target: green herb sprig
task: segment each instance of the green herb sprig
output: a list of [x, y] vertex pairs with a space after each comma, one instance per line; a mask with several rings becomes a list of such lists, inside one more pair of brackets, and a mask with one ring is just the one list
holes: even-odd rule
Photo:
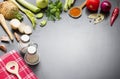
[[48, 7], [46, 11], [46, 15], [48, 18], [48, 20], [57, 21], [55, 20], [60, 20], [61, 19], [60, 14], [61, 14], [63, 9], [62, 5], [63, 5], [61, 1], [59, 0], [58, 0], [54, 2], [50, 0], [49, 3]]

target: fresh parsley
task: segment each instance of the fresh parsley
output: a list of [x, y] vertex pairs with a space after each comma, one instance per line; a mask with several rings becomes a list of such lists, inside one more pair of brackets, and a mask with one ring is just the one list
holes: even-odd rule
[[60, 15], [62, 12], [63, 7], [61, 6], [63, 5], [61, 1], [59, 0], [57, 0], [54, 2], [50, 0], [49, 3], [48, 7], [46, 11], [46, 15], [48, 18], [48, 20], [57, 21], [55, 20], [60, 20], [61, 19]]

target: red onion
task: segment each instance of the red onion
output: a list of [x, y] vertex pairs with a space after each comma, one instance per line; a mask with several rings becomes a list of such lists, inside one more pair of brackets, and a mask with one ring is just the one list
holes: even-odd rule
[[101, 11], [105, 12], [109, 12], [111, 8], [111, 3], [107, 0], [106, 0], [102, 2], [101, 5]]

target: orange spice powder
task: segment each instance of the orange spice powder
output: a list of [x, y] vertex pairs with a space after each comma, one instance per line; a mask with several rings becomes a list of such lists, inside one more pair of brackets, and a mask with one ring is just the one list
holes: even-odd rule
[[80, 12], [79, 8], [74, 8], [70, 10], [70, 15], [74, 16], [78, 16], [80, 13]]

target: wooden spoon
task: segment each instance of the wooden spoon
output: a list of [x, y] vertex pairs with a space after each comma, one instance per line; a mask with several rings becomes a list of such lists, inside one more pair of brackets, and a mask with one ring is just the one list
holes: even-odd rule
[[[82, 10], [86, 4], [87, 0], [85, 1], [79, 6], [72, 7], [69, 11], [69, 15], [74, 18], [77, 18], [81, 16], [82, 14]], [[72, 12], [75, 8], [76, 9], [75, 14], [77, 10], [78, 14], [76, 15], [72, 14]]]
[[18, 65], [15, 61], [11, 61], [7, 63], [6, 66], [7, 71], [11, 73], [16, 75], [18, 78], [18, 79], [22, 79], [18, 73], [18, 69], [19, 69]]

